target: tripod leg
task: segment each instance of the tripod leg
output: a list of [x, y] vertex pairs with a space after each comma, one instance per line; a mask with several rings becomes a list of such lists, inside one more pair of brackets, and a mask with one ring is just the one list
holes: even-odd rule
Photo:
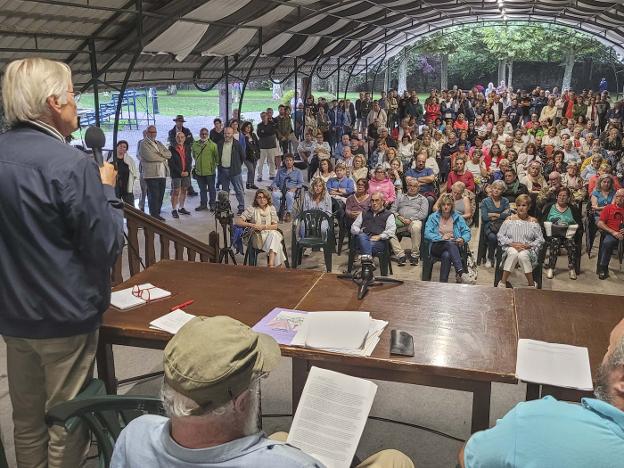
[[[234, 265], [237, 265], [237, 261], [236, 260], [233, 251], [232, 253], [232, 249], [228, 249], [228, 253], [230, 257], [231, 258]], [[226, 264], [227, 262], [227, 255], [226, 257]]]

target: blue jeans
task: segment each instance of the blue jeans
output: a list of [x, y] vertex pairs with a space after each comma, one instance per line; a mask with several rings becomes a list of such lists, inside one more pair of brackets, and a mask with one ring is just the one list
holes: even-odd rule
[[608, 266], [614, 250], [618, 247], [619, 240], [614, 237], [610, 234], [604, 234], [604, 236], [601, 247], [599, 253], [599, 265], [606, 269]]
[[238, 212], [239, 214], [243, 212], [245, 208], [244, 191], [244, 187], [243, 183], [242, 174], [231, 176], [230, 174], [231, 168], [226, 168], [219, 166], [219, 181], [221, 185], [221, 189], [224, 191], [229, 192], [230, 184], [231, 183], [234, 189], [237, 201], [238, 201]]
[[487, 258], [494, 264], [494, 260], [496, 251], [498, 244], [497, 234], [492, 232], [486, 232], [487, 254]]
[[442, 241], [434, 242], [431, 246], [430, 256], [439, 258], [441, 262], [440, 275], [440, 282], [448, 282], [449, 273], [450, 273], [451, 264], [453, 265], [457, 274], [463, 273], [463, 267], [462, 260], [458, 245], [454, 241], [450, 241]]
[[[286, 212], [291, 213], [294, 202], [295, 192], [291, 192], [290, 190], [287, 190], [286, 195]], [[282, 198], [282, 193], [279, 189], [278, 191], [272, 191], [272, 198], [273, 204], [279, 213], [279, 210]]]
[[208, 175], [206, 176], [197, 176], [196, 178], [199, 186], [200, 198], [200, 206], [204, 207], [208, 207], [208, 192], [210, 196], [210, 207], [213, 208], [215, 207], [216, 199], [216, 190], [215, 186], [216, 176], [214, 175]]
[[386, 247], [385, 241], [370, 241], [370, 235], [366, 233], [359, 233], [356, 240], [358, 249], [362, 255], [375, 255], [380, 253], [384, 251]]

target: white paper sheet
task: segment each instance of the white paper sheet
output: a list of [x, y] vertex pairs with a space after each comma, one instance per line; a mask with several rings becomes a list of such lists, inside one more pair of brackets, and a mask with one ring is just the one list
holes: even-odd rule
[[593, 390], [593, 385], [587, 348], [525, 339], [520, 339], [518, 343], [518, 349], [516, 369], [516, 378], [529, 382], [590, 391]]
[[149, 328], [167, 332], [174, 335], [189, 321], [196, 316], [187, 313], [180, 309], [175, 309], [175, 310], [149, 323]]
[[[121, 310], [127, 310], [144, 304], [148, 302], [140, 297], [136, 297], [133, 293], [133, 287], [125, 289], [118, 291], [111, 292], [111, 305]], [[171, 296], [171, 292], [157, 287], [150, 283], [139, 284], [138, 286], [140, 290], [149, 290], [149, 300], [152, 301], [165, 298]]]
[[370, 314], [365, 312], [329, 311], [327, 312], [312, 312], [308, 313], [305, 320], [307, 323], [307, 334], [305, 340], [305, 347], [325, 349], [329, 348], [334, 349], [362, 349], [365, 343], [369, 328], [370, 322]]
[[364, 429], [378, 386], [370, 381], [315, 367], [312, 367], [308, 376], [301, 399], [291, 426], [287, 442], [317, 459], [329, 468], [348, 468], [351, 462]]

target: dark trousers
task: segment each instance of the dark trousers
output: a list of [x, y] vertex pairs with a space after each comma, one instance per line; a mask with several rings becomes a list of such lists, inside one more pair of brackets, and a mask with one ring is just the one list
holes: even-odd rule
[[241, 214], [245, 210], [244, 190], [242, 174], [232, 175], [230, 170], [232, 169], [219, 166], [219, 180], [222, 190], [227, 191], [229, 196], [230, 183], [232, 184], [238, 204], [238, 214]]
[[317, 170], [318, 170], [320, 163], [318, 156], [312, 156], [310, 159], [309, 165], [307, 169], [308, 169], [308, 181], [311, 181], [311, 179]]
[[255, 177], [257, 162], [257, 160], [251, 161], [247, 159], [244, 162], [245, 166], [247, 170], [247, 185], [252, 186], [250, 185], [254, 185], [255, 181]]
[[213, 208], [215, 207], [216, 199], [216, 186], [215, 188], [216, 175], [208, 175], [206, 176], [197, 176], [196, 179], [198, 183], [199, 188], [200, 200], [200, 206], [204, 207], [208, 207], [208, 192], [210, 196], [210, 207]]
[[430, 253], [432, 257], [436, 257], [440, 259], [441, 263], [440, 272], [440, 282], [448, 282], [451, 265], [453, 265], [457, 274], [463, 273], [463, 267], [462, 260], [458, 245], [453, 241], [440, 241], [432, 243]]
[[494, 262], [495, 255], [498, 244], [497, 234], [492, 232], [486, 232], [487, 252], [487, 260], [488, 258], [493, 264]]
[[163, 201], [166, 187], [166, 178], [147, 178], [145, 181], [147, 185], [147, 195], [150, 215], [155, 216], [160, 216]]
[[599, 266], [605, 269], [609, 267], [608, 266], [614, 250], [617, 248], [620, 241], [614, 237], [610, 234], [603, 234], [603, 238], [601, 246], [599, 253]]
[[549, 255], [547, 267], [553, 269], [555, 268], [560, 247], [563, 246], [566, 248], [568, 255], [568, 268], [571, 270], [576, 269], [577, 253], [577, 247], [574, 238], [569, 239], [558, 237], [553, 237], [548, 239]]

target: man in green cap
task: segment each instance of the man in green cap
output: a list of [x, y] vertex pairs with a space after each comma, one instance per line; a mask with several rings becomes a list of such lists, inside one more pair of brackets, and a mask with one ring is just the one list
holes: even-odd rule
[[[117, 440], [111, 462], [111, 468], [177, 467], [218, 468], [324, 468], [323, 464], [299, 449], [285, 443], [286, 433], [278, 433], [268, 438], [258, 429], [259, 411], [259, 380], [278, 365], [280, 357], [280, 348], [272, 337], [254, 331], [237, 320], [225, 316], [207, 317], [200, 316], [189, 321], [170, 341], [164, 351], [164, 381], [162, 391], [163, 402], [168, 418], [156, 415], [144, 415], [132, 421], [122, 432]], [[414, 468], [413, 462], [403, 454], [395, 450], [383, 450], [365, 460], [357, 468]]]

